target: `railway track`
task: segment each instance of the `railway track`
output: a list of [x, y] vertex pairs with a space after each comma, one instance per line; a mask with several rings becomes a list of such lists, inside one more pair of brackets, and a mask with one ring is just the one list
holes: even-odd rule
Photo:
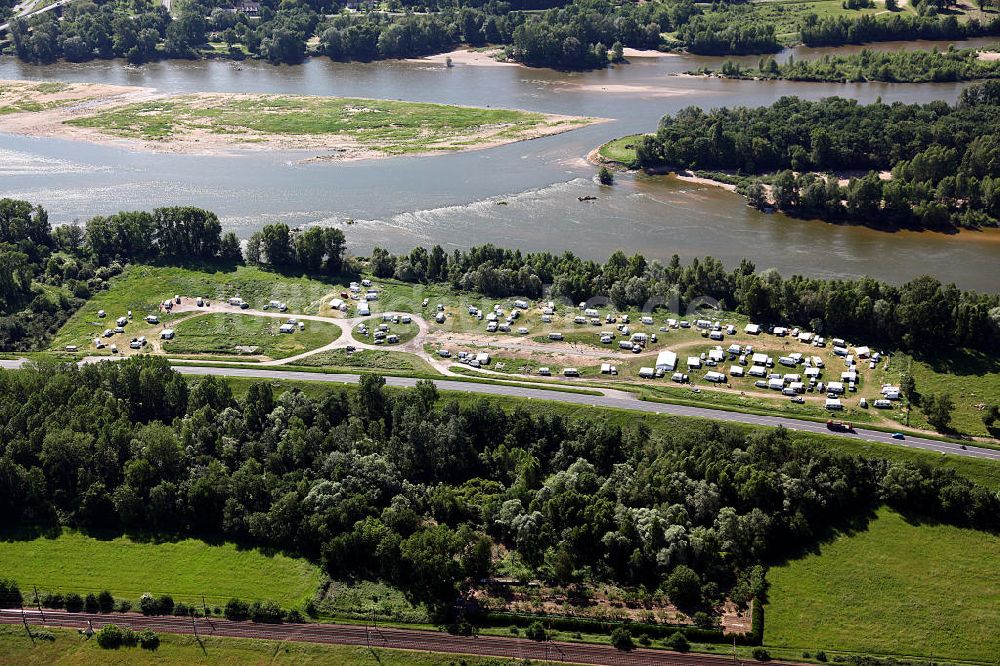
[[[460, 636], [428, 631], [355, 625], [309, 623], [305, 624], [265, 624], [231, 621], [219, 618], [197, 618], [166, 616], [145, 616], [133, 613], [88, 614], [46, 610], [42, 612], [24, 609], [24, 617], [30, 625], [86, 630], [90, 626], [95, 630], [112, 623], [138, 630], [149, 629], [157, 632], [190, 635], [221, 637], [363, 646], [391, 649], [586, 664], [599, 666], [723, 666], [734, 664], [733, 657], [677, 653], [645, 649], [624, 652], [609, 646], [548, 641], [542, 642], [504, 636]], [[22, 610], [4, 608], [0, 613], [0, 624], [22, 624]], [[735, 666], [745, 666], [740, 661]]]

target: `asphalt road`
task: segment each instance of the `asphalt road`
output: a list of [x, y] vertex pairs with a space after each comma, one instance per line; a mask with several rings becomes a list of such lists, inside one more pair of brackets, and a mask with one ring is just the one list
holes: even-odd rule
[[[510, 385], [464, 382], [435, 378], [434, 383], [441, 390], [556, 401], [574, 404], [623, 409], [651, 413], [695, 417], [773, 427], [782, 426], [790, 430], [813, 432], [931, 451], [951, 455], [971, 457], [1000, 461], [1000, 451], [968, 445], [964, 449], [958, 444], [920, 437], [908, 436], [903, 440], [893, 439], [890, 433], [860, 428], [851, 433], [829, 431], [825, 424], [783, 417], [754, 415], [699, 407], [643, 401], [631, 394], [619, 391], [605, 391], [605, 395], [588, 395]], [[283, 379], [287, 380], [340, 383], [357, 383], [360, 376], [351, 374], [332, 374], [249, 368], [175, 366], [175, 370], [182, 374], [195, 375], [215, 375], [233, 377]], [[405, 377], [385, 377], [386, 385], [411, 388], [419, 380]]]
[[[694, 417], [772, 427], [782, 426], [790, 430], [812, 432], [929, 451], [943, 454], [1000, 461], [1000, 450], [958, 444], [908, 435], [904, 440], [893, 439], [890, 433], [860, 428], [849, 433], [831, 431], [822, 423], [777, 416], [764, 416], [682, 405], [643, 401], [624, 391], [597, 389], [602, 395], [578, 394], [540, 388], [528, 388], [508, 384], [463, 382], [445, 379], [435, 379], [434, 383], [440, 390], [553, 401], [597, 407], [623, 409], [647, 413]], [[227, 377], [337, 383], [359, 383], [360, 374], [334, 374], [239, 367], [213, 367], [178, 365], [173, 368], [181, 374], [198, 376], [211, 375]], [[402, 377], [385, 377], [386, 385], [398, 387], [413, 387], [418, 379]], [[15, 369], [22, 367], [24, 360], [0, 360], [0, 368]]]
[[[197, 622], [197, 634], [202, 637], [210, 636], [364, 646], [383, 648], [521, 659], [544, 660], [603, 666], [723, 666], [735, 664], [732, 657], [678, 653], [641, 649], [623, 652], [609, 646], [555, 642], [540, 642], [505, 636], [456, 636], [440, 632], [404, 629], [312, 623], [275, 625], [246, 622], [233, 622], [219, 618], [192, 618], [165, 616], [149, 617], [134, 613], [89, 614], [47, 610], [43, 612], [25, 609], [25, 616], [29, 625], [81, 629], [86, 629], [89, 624], [95, 630], [111, 622], [138, 630], [147, 629], [163, 633], [193, 634]], [[0, 624], [22, 624], [21, 611], [16, 609], [0, 610]]]

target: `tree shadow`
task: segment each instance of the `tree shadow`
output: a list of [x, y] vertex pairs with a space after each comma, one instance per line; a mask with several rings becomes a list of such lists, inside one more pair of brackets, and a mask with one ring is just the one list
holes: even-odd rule
[[980, 351], [961, 349], [942, 354], [925, 355], [915, 356], [916, 359], [925, 364], [938, 373], [962, 376], [983, 376], [987, 374], [993, 374], [1000, 373], [1000, 356], [991, 355]]
[[768, 566], [783, 566], [794, 560], [800, 559], [809, 555], [820, 555], [823, 547], [842, 537], [851, 537], [867, 531], [872, 523], [877, 517], [878, 505], [870, 505], [860, 510], [855, 514], [842, 516], [819, 528], [814, 534], [812, 539], [797, 545], [791, 545], [778, 557], [772, 558], [767, 562]]

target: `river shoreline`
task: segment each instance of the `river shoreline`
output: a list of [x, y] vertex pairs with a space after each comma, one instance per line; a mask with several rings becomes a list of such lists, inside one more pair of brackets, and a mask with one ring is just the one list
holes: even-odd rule
[[[877, 227], [869, 225], [836, 223], [820, 219], [802, 219], [808, 222], [819, 222], [869, 230], [877, 233], [898, 234], [915, 234], [923, 236], [945, 237], [951, 241], [957, 241], [1000, 246], [1000, 228], [989, 228], [969, 229], [956, 227], [952, 230], [943, 231], [934, 229], [922, 229], [918, 230], [895, 227]], [[609, 159], [599, 153], [603, 145], [591, 150], [585, 158], [588, 163], [595, 166], [605, 166], [622, 172], [635, 174], [640, 172], [649, 176], [660, 176], [687, 183], [702, 185], [736, 193], [736, 185], [715, 179], [696, 175], [693, 172], [666, 167], [658, 169], [635, 169], [615, 160]], [[886, 173], [879, 174], [884, 178]]]
[[737, 189], [735, 185], [714, 179], [696, 175], [692, 172], [665, 167], [661, 169], [633, 169], [620, 162], [606, 158], [600, 154], [600, 149], [604, 146], [600, 146], [590, 151], [586, 157], [586, 161], [595, 166], [605, 166], [614, 168], [621, 171], [636, 173], [640, 171], [648, 175], [657, 176], [668, 176], [680, 181], [714, 187], [735, 193]]

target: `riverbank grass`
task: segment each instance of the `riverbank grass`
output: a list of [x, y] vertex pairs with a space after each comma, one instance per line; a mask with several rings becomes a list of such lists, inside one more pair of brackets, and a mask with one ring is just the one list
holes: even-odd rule
[[615, 164], [620, 165], [626, 168], [638, 168], [638, 161], [636, 152], [636, 148], [643, 135], [641, 134], [635, 134], [622, 137], [608, 142], [602, 145], [598, 150], [598, 155], [606, 161]]
[[143, 593], [169, 594], [177, 601], [200, 604], [203, 596], [209, 604], [220, 605], [233, 597], [255, 600], [272, 600], [284, 607], [298, 607], [315, 593], [321, 578], [320, 568], [304, 560], [279, 554], [267, 554], [257, 549], [243, 549], [229, 542], [215, 545], [194, 539], [171, 541], [141, 541], [122, 536], [96, 538], [65, 529], [57, 537], [44, 536], [24, 539], [8, 533], [0, 536], [0, 562], [4, 562], [3, 575], [18, 581], [22, 591], [36, 585], [40, 592], [85, 593], [107, 590], [116, 596], [136, 602]]
[[996, 565], [1000, 558], [1000, 535], [930, 523], [912, 522], [888, 509], [880, 509], [864, 531], [838, 537], [819, 547], [819, 552], [770, 570], [764, 645], [812, 650], [837, 650], [875, 654], [949, 658], [992, 662], [1000, 652], [1000, 591]]

